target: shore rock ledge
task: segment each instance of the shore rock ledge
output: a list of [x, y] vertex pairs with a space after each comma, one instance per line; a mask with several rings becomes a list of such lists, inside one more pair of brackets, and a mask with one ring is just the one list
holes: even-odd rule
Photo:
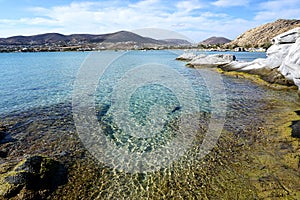
[[228, 54], [216, 54], [208, 55], [204, 54], [196, 55], [195, 53], [191, 52], [186, 52], [175, 59], [178, 59], [176, 60], [189, 61], [187, 65], [190, 67], [198, 68], [203, 67], [218, 67], [223, 66], [230, 63], [236, 59], [234, 55]]
[[[298, 93], [300, 93], [300, 27], [298, 27], [283, 33], [273, 38], [272, 41], [273, 45], [267, 50], [267, 58], [264, 59], [260, 58], [255, 60], [251, 62], [235, 61], [234, 55], [225, 54], [221, 55], [195, 55], [192, 57], [193, 53], [186, 53], [181, 56], [183, 58], [187, 58], [185, 60], [189, 61], [187, 65], [194, 67], [201, 66], [216, 66], [226, 71], [238, 71], [245, 72], [258, 75], [264, 80], [268, 82], [277, 84], [290, 86], [295, 85], [298, 87]], [[178, 59], [183, 60], [185, 59]]]
[[295, 84], [300, 90], [300, 28], [295, 28], [284, 33], [279, 35], [272, 39], [273, 44], [267, 51], [267, 59], [257, 59], [251, 62], [237, 62], [237, 61], [229, 63], [229, 65], [225, 66], [225, 70], [231, 70], [244, 71], [246, 72], [256, 70], [258, 75], [261, 75], [260, 72], [261, 71], [277, 72], [278, 77], [282, 75], [286, 80], [282, 82], [284, 83], [279, 82], [277, 83], [286, 85]]
[[11, 198], [17, 196], [22, 198], [20, 199], [43, 199], [59, 186], [65, 184], [67, 181], [67, 171], [65, 167], [59, 162], [47, 157], [41, 156], [32, 156], [20, 162], [13, 170], [3, 174], [0, 174], [0, 198]]

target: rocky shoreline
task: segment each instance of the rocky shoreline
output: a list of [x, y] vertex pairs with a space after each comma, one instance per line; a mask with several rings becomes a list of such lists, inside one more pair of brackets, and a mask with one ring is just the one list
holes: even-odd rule
[[[186, 199], [191, 198], [218, 199], [225, 198], [254, 199], [277, 198], [300, 199], [300, 183], [299, 120], [300, 106], [295, 94], [287, 90], [266, 92], [266, 97], [247, 99], [243, 91], [228, 98], [235, 98], [228, 102], [228, 107], [225, 126], [217, 144], [210, 154], [203, 159], [191, 159], [197, 148], [190, 151], [182, 159], [168, 167], [155, 172], [131, 174], [113, 169], [99, 162], [86, 150], [77, 134], [72, 114], [72, 106], [70, 102], [16, 113], [1, 117], [0, 132], [0, 199], [120, 199], [124, 198], [135, 199]], [[273, 84], [280, 84], [292, 87], [296, 84], [297, 77], [293, 73], [299, 65], [289, 65], [288, 61], [281, 61], [278, 67], [270, 68], [267, 62], [272, 62], [272, 56], [282, 55], [282, 44], [278, 43], [273, 49], [266, 59], [259, 59], [254, 62], [237, 62], [234, 55], [195, 55], [189, 52], [177, 58], [190, 62], [189, 66], [197, 68], [217, 67], [229, 73], [234, 72], [237, 76], [248, 73], [257, 74], [260, 78]], [[285, 57], [295, 55], [294, 48], [300, 42], [298, 37], [284, 52], [288, 51]], [[203, 123], [198, 135], [196, 146], [200, 146], [203, 135], [202, 131], [207, 130], [207, 123]], [[274, 54], [270, 54], [275, 48], [279, 50]], [[292, 34], [288, 34], [284, 39], [289, 38]], [[258, 92], [259, 88], [255, 88], [254, 92]], [[206, 114], [205, 122], [209, 121]]]
[[272, 39], [273, 44], [267, 51], [267, 59], [257, 59], [251, 62], [236, 61], [235, 56], [233, 55], [227, 54], [207, 55], [203, 54], [197, 55], [195, 53], [187, 52], [181, 55], [177, 58], [178, 60], [187, 61], [187, 66], [196, 68], [207, 67], [217, 67], [221, 69], [225, 72], [229, 72], [231, 71], [238, 72], [242, 72], [250, 74], [256, 75], [263, 80], [271, 84], [273, 88], [283, 88], [274, 86], [277, 85], [286, 86], [290, 88], [294, 86], [298, 86], [298, 92], [300, 95], [300, 28], [295, 28], [277, 36]]

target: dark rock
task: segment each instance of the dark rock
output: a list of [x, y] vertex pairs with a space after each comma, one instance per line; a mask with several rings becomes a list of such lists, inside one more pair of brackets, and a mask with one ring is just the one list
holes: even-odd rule
[[0, 158], [6, 158], [8, 154], [8, 152], [6, 151], [0, 151]]
[[16, 196], [22, 191], [22, 195], [31, 194], [33, 190], [35, 194], [40, 194], [42, 191], [44, 194], [48, 194], [56, 189], [60, 185], [66, 184], [67, 180], [67, 171], [65, 167], [59, 162], [44, 156], [33, 156], [19, 163], [14, 169], [14, 170], [0, 176], [0, 196], [7, 197], [5, 198]]
[[7, 130], [6, 129], [4, 126], [0, 126], [0, 141], [4, 139], [6, 135]]
[[181, 108], [181, 106], [177, 106], [170, 112], [173, 113], [180, 110]]
[[30, 178], [30, 176], [31, 174], [27, 172], [19, 172], [21, 173], [17, 173], [17, 174], [5, 177], [5, 181], [10, 184], [16, 185], [23, 184], [25, 185], [26, 183]]
[[293, 121], [291, 126], [292, 130], [292, 135], [291, 136], [296, 138], [300, 138], [300, 121]]

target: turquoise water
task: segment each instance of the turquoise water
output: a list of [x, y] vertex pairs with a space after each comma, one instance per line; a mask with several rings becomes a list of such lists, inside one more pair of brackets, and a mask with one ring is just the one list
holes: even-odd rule
[[0, 114], [6, 114], [15, 111], [17, 112], [42, 106], [46, 106], [66, 101], [71, 94], [73, 82], [76, 76], [76, 74], [87, 53], [70, 53], [8, 53], [0, 54], [0, 97], [1, 95], [0, 104]]
[[[247, 80], [224, 76], [211, 70], [186, 68], [185, 63], [174, 59], [183, 51], [133, 51], [125, 52], [106, 51], [98, 52], [17, 53], [0, 54], [0, 122], [7, 127], [9, 134], [0, 151], [8, 149], [9, 155], [0, 163], [20, 160], [26, 155], [47, 155], [63, 162], [68, 166], [70, 182], [58, 191], [58, 199], [62, 196], [72, 199], [78, 194], [78, 198], [89, 197], [93, 199], [119, 199], [125, 196], [129, 199], [139, 199], [153, 195], [153, 199], [163, 197], [176, 197], [187, 198], [194, 195], [200, 198], [201, 194], [213, 191], [213, 187], [202, 190], [202, 183], [215, 185], [215, 170], [209, 166], [219, 165], [216, 159], [224, 161], [222, 156], [214, 153], [204, 157], [210, 150], [223, 128], [235, 134], [240, 134], [249, 127], [254, 127], [261, 122], [260, 113], [264, 112], [265, 102], [273, 98], [274, 93]], [[266, 56], [262, 53], [239, 53], [234, 53], [238, 59], [250, 60]], [[204, 168], [212, 173], [207, 175], [202, 166], [208, 163]], [[225, 152], [232, 153], [231, 148], [225, 148]], [[95, 128], [101, 124], [101, 130]]]
[[[25, 110], [32, 109], [36, 107], [47, 106], [68, 101], [71, 101], [71, 97], [73, 88], [74, 81], [80, 67], [84, 60], [89, 54], [88, 52], [47, 52], [43, 53], [6, 53], [0, 54], [0, 114], [7, 114], [13, 112], [19, 112]], [[126, 58], [118, 61], [120, 62], [115, 62], [113, 67], [104, 75], [102, 79], [106, 80], [104, 89], [100, 87], [103, 91], [97, 94], [102, 104], [108, 99], [101, 98], [108, 95], [115, 82], [121, 75], [132, 67], [126, 63], [134, 64], [136, 62], [141, 64], [150, 63], [156, 63], [168, 65], [172, 67], [180, 73], [187, 77], [191, 81], [193, 86], [201, 85], [201, 78], [194, 79], [198, 75], [192, 70], [185, 67], [183, 63], [174, 60], [177, 56], [172, 52], [152, 51], [143, 52], [139, 51], [134, 51], [127, 54]], [[265, 53], [256, 53], [234, 52], [238, 60], [252, 60], [259, 57], [265, 57]], [[205, 96], [204, 92], [199, 91], [205, 87], [195, 87], [196, 90]], [[174, 51], [179, 54], [182, 51]], [[116, 52], [105, 52], [107, 54]], [[195, 82], [200, 80], [200, 84]], [[208, 52], [212, 54], [217, 52]], [[117, 71], [113, 70], [117, 67]]]

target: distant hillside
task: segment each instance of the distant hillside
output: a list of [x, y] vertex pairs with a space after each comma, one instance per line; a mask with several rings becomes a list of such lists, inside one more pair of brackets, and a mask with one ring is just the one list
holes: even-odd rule
[[187, 41], [188, 40], [178, 39], [165, 39], [162, 41], [166, 41], [166, 42], [178, 45], [191, 45], [191, 42]]
[[200, 44], [207, 45], [211, 45], [224, 44], [229, 43], [231, 40], [228, 39], [223, 37], [216, 37], [214, 36], [209, 38], [205, 40], [204, 39], [201, 43], [200, 41]]
[[65, 35], [57, 33], [49, 33], [30, 36], [15, 36], [7, 38], [0, 38], [0, 45], [41, 45], [57, 43], [66, 44], [71, 44], [92, 43], [118, 43], [131, 42], [140, 45], [144, 44], [167, 45], [179, 45], [179, 40], [174, 39], [166, 41], [164, 40], [156, 40], [151, 38], [143, 37], [134, 33], [126, 31], [120, 31], [115, 33], [95, 35], [89, 34], [79, 34]]
[[236, 39], [226, 45], [232, 47], [236, 46], [245, 47], [261, 47], [267, 45], [267, 46], [271, 43], [271, 39], [276, 36], [291, 29], [296, 27], [300, 27], [300, 20], [291, 20], [279, 19], [274, 22], [268, 23], [249, 30], [237, 37]]

